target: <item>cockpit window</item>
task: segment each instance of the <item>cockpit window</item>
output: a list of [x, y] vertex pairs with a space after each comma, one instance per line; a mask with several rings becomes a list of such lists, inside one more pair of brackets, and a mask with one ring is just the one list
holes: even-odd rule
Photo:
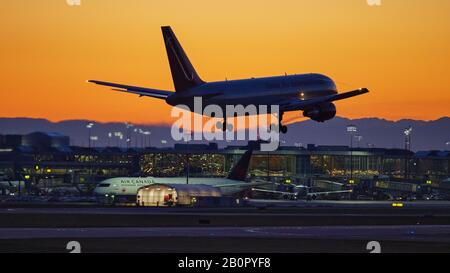
[[101, 185], [100, 183], [98, 187], [108, 187], [111, 185], [108, 183], [102, 183]]

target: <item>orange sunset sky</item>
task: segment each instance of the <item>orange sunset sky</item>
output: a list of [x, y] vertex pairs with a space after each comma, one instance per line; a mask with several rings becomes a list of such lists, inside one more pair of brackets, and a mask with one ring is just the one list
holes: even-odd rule
[[85, 83], [88, 78], [163, 89], [173, 89], [169, 68], [160, 29], [160, 25], [171, 25], [201, 77], [206, 81], [290, 74], [317, 72], [333, 77], [341, 91], [367, 87], [371, 90], [369, 94], [337, 103], [338, 115], [351, 118], [378, 117], [394, 120], [405, 118], [430, 120], [450, 115], [450, 0], [383, 0], [381, 7], [370, 7], [365, 0], [231, 0], [225, 1], [203, 0], [81, 0], [81, 6], [68, 6], [65, 0], [0, 0], [0, 66], [1, 98], [0, 117], [28, 117], [45, 118], [55, 121], [69, 119], [89, 119], [99, 121], [126, 121], [151, 124], [171, 122], [170, 109], [164, 101], [111, 91], [107, 88]]

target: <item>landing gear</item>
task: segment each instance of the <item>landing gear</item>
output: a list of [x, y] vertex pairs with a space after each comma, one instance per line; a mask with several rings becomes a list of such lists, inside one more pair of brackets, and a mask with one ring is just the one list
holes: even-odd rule
[[225, 122], [220, 122], [220, 121], [216, 123], [216, 127], [224, 132], [227, 130], [227, 123]]
[[288, 130], [287, 126], [286, 125], [282, 125], [283, 114], [285, 113], [281, 112], [279, 117], [279, 121], [280, 131], [282, 134], [286, 134]]
[[227, 131], [227, 124], [228, 126], [227, 122], [227, 118], [225, 114], [224, 120], [222, 124], [222, 131], [225, 132]]
[[225, 117], [223, 122], [217, 122], [217, 128], [221, 129], [224, 133], [225, 132], [228, 130], [228, 131], [232, 131], [233, 129], [233, 125], [227, 123], [227, 119]]

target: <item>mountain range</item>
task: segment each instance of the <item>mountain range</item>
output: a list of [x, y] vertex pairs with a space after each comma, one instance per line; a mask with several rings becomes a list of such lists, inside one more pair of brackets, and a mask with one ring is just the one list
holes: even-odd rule
[[[349, 119], [337, 117], [324, 123], [318, 123], [311, 120], [302, 121], [290, 124], [288, 133], [281, 137], [283, 147], [288, 146], [313, 144], [320, 145], [350, 145], [350, 136], [346, 128], [350, 124], [355, 125], [359, 131], [355, 134], [362, 138], [354, 138], [353, 147], [404, 148], [405, 142], [404, 129], [412, 125], [411, 146], [412, 150], [450, 150], [450, 116], [431, 121], [411, 120], [407, 119], [392, 121], [376, 118]], [[171, 125], [136, 125], [127, 130], [125, 123], [113, 122], [106, 123], [95, 123], [91, 131], [91, 135], [99, 137], [94, 146], [111, 146], [118, 145], [123, 147], [127, 146], [125, 140], [128, 132], [131, 140], [130, 147], [139, 146], [144, 144], [159, 147], [173, 146], [174, 142], [171, 137]], [[90, 121], [84, 120], [69, 120], [57, 122], [52, 122], [45, 119], [23, 118], [0, 118], [0, 134], [26, 134], [37, 131], [44, 132], [57, 132], [69, 136], [71, 140], [71, 145], [78, 146], [88, 146], [89, 132], [86, 126]], [[236, 141], [228, 143], [221, 140], [218, 146], [235, 145], [243, 145], [246, 143]], [[135, 127], [152, 133], [148, 137], [134, 132]], [[114, 132], [123, 132], [123, 139], [114, 136]], [[200, 142], [198, 141], [194, 143], [207, 143], [206, 141]]]

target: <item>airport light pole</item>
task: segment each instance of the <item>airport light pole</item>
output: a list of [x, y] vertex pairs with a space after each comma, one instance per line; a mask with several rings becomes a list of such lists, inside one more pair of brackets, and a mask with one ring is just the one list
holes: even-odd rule
[[[143, 138], [145, 139], [144, 144], [145, 144], [144, 146], [149, 146], [147, 147], [151, 146], [151, 139], [150, 141], [151, 135], [151, 131], [144, 131], [143, 134]], [[146, 147], [142, 147], [144, 148]]]
[[127, 133], [127, 137], [126, 141], [127, 149], [131, 148], [130, 147], [130, 141], [131, 143], [130, 134], [130, 130], [133, 126], [134, 128], [134, 125], [130, 123], [127, 122], [125, 125], [126, 125]]
[[121, 132], [114, 132], [114, 135], [117, 139], [117, 147], [120, 147], [120, 140], [124, 139], [123, 138], [123, 133]]
[[87, 124], [86, 127], [88, 130], [88, 146], [90, 152], [91, 144], [91, 131], [94, 126], [94, 123], [91, 122]]
[[411, 149], [411, 142], [412, 126], [408, 126], [410, 127], [404, 129], [405, 141], [405, 169], [404, 178], [407, 179], [408, 177], [408, 169], [409, 153]]
[[91, 140], [92, 136], [91, 135], [91, 131], [94, 126], [94, 124], [95, 123], [91, 122], [87, 124], [86, 127], [88, 130], [89, 136], [88, 140], [88, 144], [89, 164], [89, 174], [91, 177], [92, 173], [92, 160], [91, 155], [92, 157], [91, 144]]
[[355, 133], [357, 133], [357, 127], [354, 125], [348, 125], [347, 127], [347, 131], [350, 135], [350, 183], [353, 183], [353, 138]]
[[136, 128], [133, 130], [134, 134], [134, 147], [137, 148], [138, 148], [138, 130], [141, 130], [138, 128]]
[[356, 138], [354, 139], [356, 139], [358, 144], [357, 143], [357, 148], [360, 148], [360, 143], [363, 138], [362, 136], [358, 135], [354, 137]]
[[99, 139], [98, 136], [90, 136], [90, 141], [92, 141], [93, 147], [94, 149], [96, 147], [95, 144]]
[[141, 148], [144, 148], [144, 142], [145, 138], [144, 135], [144, 131], [141, 129], [138, 130], [139, 136], [138, 134], [139, 138], [140, 136]]
[[110, 131], [108, 134], [108, 147], [112, 146], [111, 145], [111, 139], [113, 135], [112, 131], [111, 133]]

